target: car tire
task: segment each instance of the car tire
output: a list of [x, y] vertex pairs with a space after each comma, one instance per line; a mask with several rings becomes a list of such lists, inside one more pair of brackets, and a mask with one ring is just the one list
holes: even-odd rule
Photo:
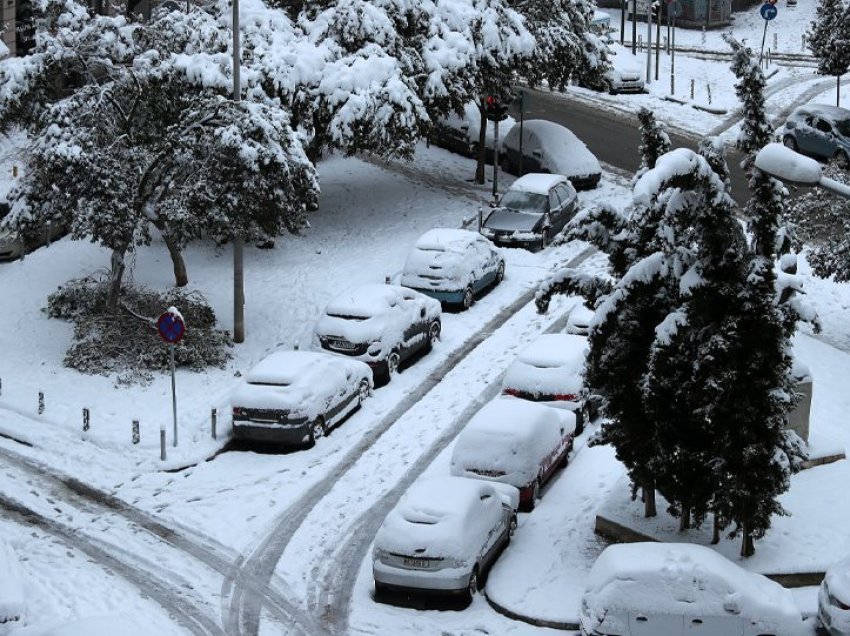
[[357, 405], [358, 408], [362, 407], [362, 404], [365, 399], [368, 398], [371, 392], [370, 384], [367, 378], [363, 378], [359, 384], [358, 388]]
[[436, 319], [429, 324], [427, 338], [427, 349], [430, 350], [433, 346], [434, 342], [440, 339], [441, 333], [441, 324], [440, 320]]
[[512, 538], [516, 531], [518, 524], [516, 515], [512, 515], [510, 520], [506, 544], [510, 542]]
[[471, 285], [464, 290], [464, 294], [461, 303], [461, 307], [463, 310], [467, 310], [471, 307], [474, 302], [474, 292]]
[[532, 512], [534, 509], [539, 498], [540, 484], [540, 479], [538, 478], [532, 486], [532, 495], [529, 500], [521, 505], [521, 510], [525, 512]]
[[466, 592], [468, 601], [471, 603], [479, 590], [479, 569], [476, 564], [471, 572], [467, 587], [467, 592]]
[[309, 446], [314, 446], [319, 438], [326, 436], [328, 433], [328, 429], [324, 416], [318, 416], [311, 424], [309, 439]]
[[569, 463], [569, 454], [573, 449], [573, 442], [571, 439], [570, 445], [567, 451], [564, 455], [559, 464], [559, 469], [566, 469]]
[[469, 156], [472, 158], [477, 160], [479, 153], [479, 146], [477, 142], [473, 142], [469, 144]]
[[544, 228], [542, 232], [541, 245], [541, 250], [548, 246], [550, 239], [549, 230], [545, 228]]
[[786, 135], [783, 139], [783, 145], [788, 148], [796, 152], [798, 151], [798, 146], [796, 141], [791, 135]]
[[840, 150], [835, 153], [834, 159], [838, 165], [841, 169], [846, 170], [850, 169], [850, 157], [844, 150]]
[[498, 286], [504, 279], [505, 271], [505, 265], [504, 261], [501, 261], [498, 267], [495, 278], [494, 286]]

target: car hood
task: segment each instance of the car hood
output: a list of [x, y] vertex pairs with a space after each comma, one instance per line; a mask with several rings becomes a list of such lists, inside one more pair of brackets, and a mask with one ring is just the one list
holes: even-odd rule
[[533, 231], [541, 221], [543, 215], [539, 213], [519, 212], [506, 208], [497, 208], [491, 212], [482, 226], [497, 231], [517, 231], [524, 232]]

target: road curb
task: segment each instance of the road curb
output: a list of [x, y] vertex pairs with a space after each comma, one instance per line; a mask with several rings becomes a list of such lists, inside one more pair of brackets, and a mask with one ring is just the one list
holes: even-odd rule
[[543, 619], [522, 615], [512, 611], [497, 603], [484, 593], [484, 595], [489, 605], [497, 612], [510, 619], [520, 621], [532, 625], [540, 627], [546, 627], [566, 631], [579, 631], [581, 626], [577, 623], [572, 623]]

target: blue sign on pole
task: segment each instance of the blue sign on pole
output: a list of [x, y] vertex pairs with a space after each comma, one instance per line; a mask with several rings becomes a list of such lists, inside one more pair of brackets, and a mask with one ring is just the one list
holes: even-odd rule
[[181, 340], [185, 334], [186, 329], [185, 324], [179, 315], [171, 312], [166, 312], [161, 315], [157, 321], [157, 328], [159, 335], [163, 341], [169, 344], [175, 344]]
[[775, 5], [768, 3], [764, 3], [760, 8], [760, 14], [763, 19], [767, 21], [770, 21], [776, 18], [778, 11]]

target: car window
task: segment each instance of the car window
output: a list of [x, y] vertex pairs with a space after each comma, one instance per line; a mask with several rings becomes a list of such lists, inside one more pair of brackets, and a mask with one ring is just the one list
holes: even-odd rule
[[818, 119], [816, 123], [816, 127], [819, 131], [828, 133], [832, 133], [832, 127], [830, 123], [822, 119]]
[[553, 211], [557, 210], [561, 207], [562, 203], [555, 189], [549, 191], [549, 209]]
[[836, 128], [843, 136], [850, 137], [850, 119], [845, 119], [843, 120], [838, 120], [834, 122]]
[[804, 123], [809, 126], [814, 127], [815, 125], [815, 117], [813, 116], [808, 116], [804, 118]]
[[566, 184], [559, 184], [556, 189], [562, 201], [566, 203], [572, 201], [576, 197], [576, 193], [574, 189]]
[[509, 189], [505, 194], [501, 201], [501, 206], [514, 210], [541, 213], [547, 211], [547, 207], [548, 201], [545, 195], [525, 192]]

